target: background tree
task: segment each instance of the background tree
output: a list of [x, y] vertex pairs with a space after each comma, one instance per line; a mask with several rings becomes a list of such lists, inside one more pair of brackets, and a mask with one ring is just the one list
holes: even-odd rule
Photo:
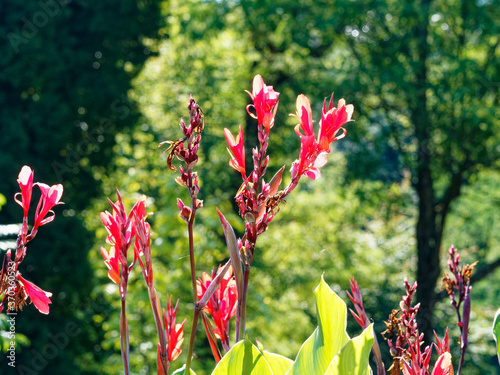
[[[96, 373], [101, 358], [108, 356], [99, 347], [103, 333], [93, 316], [102, 311], [110, 311], [97, 299], [89, 299], [94, 274], [86, 256], [95, 236], [82, 227], [82, 219], [87, 213], [89, 199], [101, 193], [100, 180], [111, 165], [115, 133], [129, 129], [137, 120], [137, 111], [126, 95], [131, 81], [151, 52], [142, 44], [144, 36], [155, 36], [161, 20], [158, 11], [159, 3], [154, 1], [115, 1], [100, 3], [81, 1], [48, 1], [37, 2], [0, 2], [0, 31], [3, 36], [0, 42], [0, 169], [2, 173], [0, 189], [9, 203], [2, 208], [1, 223], [18, 223], [22, 216], [20, 207], [11, 200], [18, 189], [16, 178], [24, 163], [35, 169], [35, 180], [51, 184], [63, 183], [65, 191], [62, 200], [67, 204], [56, 208], [56, 220], [42, 230], [30, 246], [21, 270], [25, 276], [53, 293], [50, 316], [42, 316], [30, 305], [17, 318], [17, 329], [30, 339], [32, 346], [19, 348], [16, 359], [17, 370], [27, 373]], [[78, 334], [54, 352], [50, 350], [50, 336], [62, 333], [67, 323], [76, 325]], [[6, 368], [6, 356], [0, 356], [0, 367]]]
[[[392, 154], [394, 170], [401, 178], [408, 172], [417, 197], [418, 213], [416, 226], [418, 299], [421, 303], [420, 323], [427, 337], [432, 337], [432, 318], [435, 302], [441, 298], [435, 289], [441, 274], [440, 250], [450, 245], [442, 242], [446, 224], [454, 202], [460, 197], [463, 186], [471, 182], [479, 171], [498, 167], [498, 151], [497, 142], [500, 128], [498, 119], [499, 41], [498, 5], [493, 2], [470, 2], [462, 1], [444, 2], [431, 0], [408, 3], [381, 1], [337, 3], [337, 8], [344, 10], [335, 19], [337, 35], [344, 34], [345, 45], [349, 48], [349, 60], [345, 69], [351, 72], [351, 86], [360, 103], [359, 108], [362, 116], [359, 120], [370, 127], [379, 127], [387, 131], [379, 133], [384, 137], [373, 137], [368, 127], [364, 141], [372, 137], [374, 146], [383, 152], [381, 156], [386, 158]], [[360, 164], [369, 168], [354, 168], [364, 179], [390, 175], [387, 163], [373, 158], [371, 163]], [[482, 264], [474, 280], [480, 280], [500, 264], [497, 260], [490, 264]], [[362, 152], [351, 160], [354, 167], [367, 154]]]

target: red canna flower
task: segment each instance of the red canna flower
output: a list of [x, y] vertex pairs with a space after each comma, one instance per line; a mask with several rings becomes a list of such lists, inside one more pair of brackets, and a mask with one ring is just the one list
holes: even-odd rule
[[[354, 110], [353, 104], [346, 105], [344, 99], [340, 99], [336, 108], [333, 105], [333, 94], [332, 94], [328, 108], [326, 106], [326, 97], [325, 99], [322, 114], [322, 118], [320, 122], [320, 126], [318, 138], [318, 144], [320, 149], [326, 152], [330, 152], [330, 143], [342, 138], [345, 136], [345, 131], [342, 127], [346, 122], [351, 121], [351, 117]], [[338, 138], [336, 135], [341, 128], [343, 132]]]
[[254, 103], [253, 105], [257, 114], [256, 118], [249, 110], [250, 105], [246, 107], [249, 115], [258, 120], [258, 124], [264, 126], [267, 134], [272, 127], [273, 128], [275, 115], [277, 110], [279, 93], [275, 91], [272, 86], [267, 86], [260, 75], [255, 75], [253, 82], [253, 86], [252, 93], [246, 91], [250, 96]]
[[[50, 186], [43, 183], [36, 183], [39, 187], [41, 191], [42, 195], [37, 206], [35, 214], [35, 221], [33, 229], [34, 232], [40, 226], [47, 224], [54, 220], [55, 215], [52, 209], [55, 205], [63, 204], [63, 202], [60, 202], [63, 192], [63, 187], [61, 184]], [[52, 213], [52, 216], [46, 217], [48, 213]]]
[[164, 322], [166, 330], [167, 338], [167, 344], [168, 362], [172, 361], [178, 358], [182, 351], [181, 346], [184, 340], [183, 333], [183, 329], [186, 319], [180, 324], [176, 324], [176, 317], [179, 300], [173, 308], [172, 297], [167, 297], [167, 311], [163, 310], [164, 316]]
[[454, 372], [452, 364], [452, 357], [450, 353], [446, 352], [439, 356], [439, 357], [435, 364], [432, 374], [433, 375], [452, 375], [455, 373]]
[[40, 312], [47, 315], [49, 312], [49, 307], [48, 305], [52, 303], [49, 297], [52, 297], [52, 293], [43, 290], [29, 281], [25, 280], [22, 276], [18, 274], [18, 279], [21, 283], [23, 288], [26, 295], [30, 297], [31, 301]]
[[[305, 95], [302, 94], [297, 97], [296, 105], [297, 109], [296, 115], [292, 115], [299, 120], [299, 124], [295, 126], [295, 131], [299, 137], [310, 136], [314, 135], [313, 130], [312, 112], [309, 100]], [[303, 135], [300, 131], [301, 128], [304, 133]]]
[[241, 173], [244, 178], [246, 176], [245, 167], [245, 152], [243, 144], [244, 140], [243, 133], [241, 125], [238, 134], [236, 140], [231, 133], [226, 127], [224, 130], [224, 134], [229, 147], [228, 151], [231, 157], [229, 164], [230, 166]]
[[120, 195], [117, 190], [118, 200], [114, 203], [109, 201], [113, 208], [113, 213], [106, 211], [100, 214], [103, 223], [108, 233], [106, 241], [111, 247], [108, 254], [105, 248], [101, 248], [101, 252], [108, 270], [108, 277], [115, 283], [120, 285], [121, 294], [125, 292], [128, 276], [135, 263], [140, 254], [134, 249], [134, 260], [129, 267], [127, 263], [127, 253], [134, 239], [136, 232], [134, 224], [136, 219], [140, 220], [144, 220], [146, 216], [145, 210], [146, 210], [145, 204], [146, 198], [144, 195], [140, 197], [130, 212], [127, 214]]
[[[14, 198], [17, 203], [23, 207], [24, 213], [24, 218], [27, 218], [31, 200], [33, 183], [34, 172], [32, 171], [30, 167], [25, 165], [21, 170], [18, 177], [18, 182], [21, 189], [21, 193], [17, 193]], [[22, 201], [17, 200], [17, 194], [21, 194]]]
[[[232, 267], [228, 270], [222, 279], [217, 289], [206, 305], [203, 309], [212, 316], [216, 327], [214, 331], [217, 338], [221, 340], [226, 351], [229, 347], [229, 320], [236, 314], [237, 302], [237, 289], [236, 282], [234, 278]], [[212, 281], [216, 276], [214, 268], [210, 277], [207, 273], [203, 272], [201, 281], [199, 278], [198, 283], [197, 292], [199, 299], [202, 299], [205, 293]], [[221, 266], [219, 266], [218, 273], [221, 269]]]
[[297, 112], [294, 116], [299, 120], [299, 124], [294, 128], [301, 141], [301, 148], [299, 158], [292, 165], [292, 181], [304, 175], [314, 180], [320, 177], [320, 173], [319, 168], [326, 164], [326, 154], [330, 152], [330, 143], [342, 138], [345, 134], [345, 129], [343, 134], [337, 137], [336, 135], [341, 127], [345, 122], [350, 121], [354, 108], [352, 105], [345, 105], [345, 99], [340, 99], [338, 103], [338, 108], [333, 108], [333, 94], [328, 109], [326, 106], [326, 98], [323, 108], [318, 136], [316, 139], [313, 129], [312, 113], [310, 103], [308, 98], [302, 94], [297, 97]]
[[105, 263], [108, 269], [108, 276], [114, 283], [119, 284], [120, 280], [121, 271], [120, 262], [118, 256], [115, 251], [115, 247], [113, 245], [110, 249], [109, 254], [104, 247], [101, 247], [101, 253], [105, 261]]

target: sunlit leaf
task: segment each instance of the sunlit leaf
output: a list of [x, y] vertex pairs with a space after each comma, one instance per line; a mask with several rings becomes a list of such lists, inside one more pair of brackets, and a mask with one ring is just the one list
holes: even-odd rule
[[290, 368], [294, 362], [288, 358], [285, 357], [278, 354], [272, 353], [264, 351], [262, 353], [267, 361], [274, 375], [285, 375]]
[[346, 306], [342, 299], [331, 290], [322, 277], [320, 284], [315, 291], [317, 305], [319, 326], [300, 348], [296, 361], [287, 373], [289, 375], [299, 375], [324, 374], [332, 360], [344, 345], [349, 341], [349, 337], [346, 332]]
[[235, 344], [232, 348], [221, 360], [216, 367], [212, 375], [225, 375], [229, 374], [248, 375], [274, 375], [269, 364], [268, 363], [261, 352], [247, 339], [245, 339]]
[[362, 334], [354, 338], [347, 343], [331, 363], [325, 375], [342, 375], [346, 374], [353, 375], [362, 375], [369, 374], [369, 356], [374, 340], [373, 323], [362, 332]]

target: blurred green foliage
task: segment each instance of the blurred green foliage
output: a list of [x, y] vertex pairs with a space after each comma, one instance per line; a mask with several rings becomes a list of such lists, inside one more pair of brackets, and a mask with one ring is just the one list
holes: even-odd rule
[[[155, 283], [164, 305], [168, 293], [181, 300], [177, 319], [187, 318], [184, 351], [174, 368], [185, 362], [192, 310], [186, 228], [179, 216], [175, 198], [187, 199], [187, 192], [173, 181], [177, 174], [168, 169], [157, 143], [180, 138], [179, 118], [186, 115], [190, 93], [207, 115], [198, 165], [204, 208], [198, 212], [195, 230], [195, 250], [198, 276], [229, 258], [215, 207], [220, 209], [240, 235], [244, 229], [232, 199], [242, 180], [229, 168], [223, 128], [245, 127], [247, 154], [256, 143], [256, 124], [245, 112], [253, 75], [258, 73], [281, 94], [276, 124], [271, 133], [269, 176], [298, 157], [299, 141], [293, 130], [296, 95], [304, 93], [311, 99], [316, 125], [323, 99], [335, 89], [335, 96], [355, 105], [354, 122], [347, 124], [347, 138], [334, 144], [320, 181], [303, 180], [257, 243], [248, 299], [248, 336], [261, 341], [266, 349], [292, 358], [316, 325], [314, 303], [311, 293], [322, 271], [334, 291], [345, 299], [350, 276], [357, 278], [377, 335], [384, 329], [384, 320], [403, 294], [403, 277], [415, 278], [418, 210], [418, 197], [414, 190], [417, 146], [412, 117], [419, 91], [414, 71], [419, 57], [414, 26], [428, 24], [429, 78], [425, 87], [429, 120], [428, 127], [435, 192], [441, 195], [464, 160], [474, 160], [474, 168], [463, 176], [461, 195], [451, 205], [442, 240], [444, 250], [453, 242], [467, 262], [490, 262], [499, 258], [498, 141], [499, 124], [498, 87], [498, 1], [467, 2], [430, 1], [429, 20], [422, 19], [421, 4], [392, 1], [303, 1], [113, 1], [100, 4], [74, 0], [67, 4], [15, 52], [11, 37], [1, 41], [0, 139], [0, 192], [10, 198], [17, 190], [15, 179], [23, 163], [35, 168], [35, 180], [65, 185], [64, 206], [56, 210], [56, 221], [42, 229], [30, 248], [22, 272], [43, 288], [54, 293], [50, 316], [42, 317], [29, 305], [22, 314], [22, 329], [33, 346], [19, 354], [19, 363], [31, 364], [34, 350], [44, 350], [48, 332], [58, 333], [62, 323], [76, 322], [82, 333], [39, 373], [117, 374], [122, 371], [119, 343], [119, 301], [117, 287], [110, 282], [100, 251], [106, 234], [97, 213], [110, 208], [105, 196], [115, 201], [118, 187], [129, 210], [140, 194], [147, 194], [152, 228]], [[464, 372], [471, 375], [498, 372], [493, 341], [488, 330], [495, 312], [500, 275], [498, 271], [474, 286], [470, 347]], [[155, 371], [157, 337], [145, 286], [139, 272], [134, 271], [130, 283], [128, 301], [133, 373], [148, 374]], [[39, 3], [0, 3], [0, 28], [4, 35], [23, 33], [23, 26], [41, 11]], [[199, 326], [193, 367], [198, 375], [209, 374], [214, 365], [203, 331]], [[436, 308], [437, 331], [441, 336], [447, 323], [454, 343], [460, 335], [445, 299]], [[20, 217], [19, 207], [10, 199], [2, 211], [1, 223], [17, 222]], [[353, 320], [348, 320], [349, 332], [360, 332]]]

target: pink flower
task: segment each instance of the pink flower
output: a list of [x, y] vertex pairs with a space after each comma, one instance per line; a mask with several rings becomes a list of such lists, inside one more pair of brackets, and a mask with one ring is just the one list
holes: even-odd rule
[[[318, 144], [320, 149], [326, 152], [330, 152], [330, 143], [342, 138], [345, 136], [345, 131], [342, 127], [346, 122], [350, 121], [354, 110], [353, 104], [346, 105], [343, 98], [338, 101], [337, 108], [333, 107], [333, 93], [327, 110], [326, 104], [326, 97], [325, 99], [322, 114], [322, 118], [320, 122], [320, 128], [318, 138]], [[341, 128], [344, 132], [338, 137], [335, 136]]]
[[114, 283], [119, 284], [120, 282], [121, 269], [120, 266], [120, 261], [115, 251], [115, 247], [113, 245], [110, 249], [109, 254], [104, 247], [101, 247], [101, 253], [105, 261], [105, 263], [108, 269], [108, 276]]
[[43, 290], [37, 286], [24, 279], [21, 275], [18, 275], [18, 280], [21, 282], [25, 292], [26, 292], [26, 295], [30, 297], [31, 301], [39, 311], [43, 314], [49, 314], [49, 307], [48, 305], [52, 303], [49, 297], [52, 297], [52, 293]]
[[451, 362], [452, 357], [450, 353], [446, 352], [439, 356], [439, 357], [435, 364], [432, 374], [433, 375], [453, 375], [454, 371], [453, 372], [452, 360]]
[[[312, 112], [309, 100], [305, 95], [302, 94], [297, 97], [296, 105], [297, 109], [296, 115], [292, 115], [299, 120], [299, 124], [295, 126], [295, 131], [299, 137], [310, 136], [314, 135], [313, 130]], [[300, 131], [301, 128], [304, 133], [303, 135]]]
[[[267, 133], [273, 127], [275, 115], [277, 110], [279, 93], [275, 91], [272, 86], [267, 86], [260, 75], [255, 75], [253, 82], [253, 88], [252, 93], [247, 91], [254, 103], [253, 105], [257, 114], [258, 125], [263, 125]], [[247, 111], [251, 117], [256, 117], [249, 110], [247, 106]]]
[[[28, 215], [32, 194], [33, 181], [34, 173], [29, 166], [24, 165], [21, 170], [18, 177], [18, 182], [21, 189], [21, 193], [17, 193], [14, 198], [16, 202], [22, 206], [24, 211], [24, 217], [25, 219]], [[17, 194], [21, 194], [22, 202], [17, 199]]]
[[246, 174], [245, 169], [245, 152], [243, 144], [244, 140], [243, 133], [241, 125], [238, 134], [236, 140], [231, 133], [226, 127], [224, 130], [224, 134], [229, 147], [228, 151], [231, 157], [229, 164], [230, 166], [241, 173], [245, 177]]
[[[229, 347], [229, 320], [236, 314], [237, 292], [236, 282], [233, 276], [232, 268], [230, 268], [223, 277], [217, 289], [206, 305], [203, 309], [212, 316], [216, 327], [214, 331], [217, 338], [221, 340], [224, 347]], [[202, 279], [198, 281], [197, 293], [200, 300], [202, 299], [206, 291], [216, 276], [214, 268], [211, 276], [204, 272], [202, 274]], [[219, 272], [221, 268], [219, 265]]]
[[[37, 206], [35, 214], [35, 221], [34, 225], [33, 230], [34, 231], [40, 226], [47, 224], [54, 220], [55, 215], [52, 209], [55, 205], [63, 204], [63, 202], [60, 202], [63, 192], [63, 187], [61, 184], [50, 186], [43, 183], [36, 183], [39, 187], [41, 191], [42, 195]], [[48, 213], [52, 213], [52, 216], [46, 217]]]
[[298, 176], [305, 175], [313, 180], [314, 180], [320, 177], [320, 173], [319, 169], [326, 164], [327, 160], [325, 151], [318, 154], [318, 145], [313, 135], [309, 136], [301, 136], [301, 146], [298, 163], [297, 161], [293, 164], [297, 163], [297, 172], [296, 172]]
[[[108, 233], [106, 242], [111, 245], [109, 253], [102, 247], [101, 252], [108, 270], [108, 277], [114, 282], [119, 284], [122, 275], [125, 279], [129, 276], [122, 274], [122, 265], [127, 266], [127, 253], [130, 246], [136, 233], [134, 223], [136, 218], [139, 220], [144, 221], [147, 216], [145, 212], [146, 208], [145, 204], [146, 198], [144, 195], [140, 197], [128, 215], [118, 192], [118, 200], [114, 203], [109, 201], [113, 208], [113, 213], [106, 211], [100, 214], [103, 223]], [[134, 262], [131, 267], [135, 264], [135, 261], [140, 254], [134, 247]]]
[[345, 99], [340, 99], [338, 103], [339, 108], [333, 108], [333, 95], [327, 110], [325, 98], [318, 136], [316, 139], [313, 129], [312, 113], [310, 103], [308, 98], [302, 94], [297, 97], [297, 112], [294, 116], [299, 120], [299, 124], [295, 126], [295, 130], [301, 141], [301, 148], [299, 158], [292, 165], [292, 179], [296, 179], [304, 175], [314, 180], [320, 177], [320, 173], [319, 169], [327, 163], [326, 154], [330, 152], [329, 144], [343, 137], [345, 133], [338, 137], [336, 135], [343, 124], [350, 120], [354, 109], [352, 105], [345, 105]]

